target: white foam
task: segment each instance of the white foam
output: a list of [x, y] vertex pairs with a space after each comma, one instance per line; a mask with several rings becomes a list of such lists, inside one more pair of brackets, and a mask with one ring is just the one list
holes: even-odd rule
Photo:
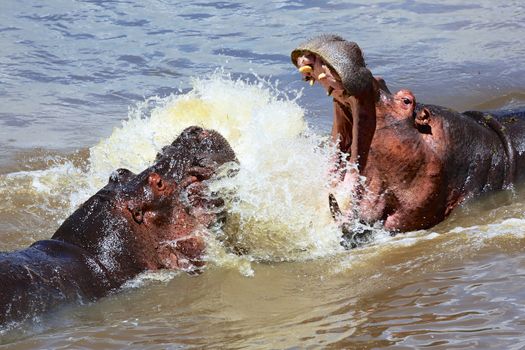
[[148, 283], [155, 282], [167, 283], [175, 277], [180, 274], [180, 272], [171, 270], [161, 270], [157, 271], [149, 271], [142, 273], [138, 275], [134, 278], [128, 281], [121, 287], [123, 289], [138, 288]]
[[519, 238], [525, 238], [525, 219], [519, 218], [508, 218], [494, 223], [482, 225], [475, 225], [467, 227], [456, 227], [451, 230], [450, 233], [467, 235], [475, 238], [476, 239], [488, 240], [495, 237], [507, 235]]

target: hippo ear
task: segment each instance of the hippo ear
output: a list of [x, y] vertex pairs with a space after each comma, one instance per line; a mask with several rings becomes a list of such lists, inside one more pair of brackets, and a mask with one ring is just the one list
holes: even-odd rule
[[166, 186], [162, 178], [158, 173], [154, 172], [152, 172], [148, 177], [148, 182], [151, 188], [157, 191], [163, 191], [166, 187]]
[[329, 195], [329, 206], [331, 214], [334, 220], [336, 220], [343, 215], [342, 214], [342, 213], [339, 206], [337, 201], [335, 197], [331, 192]]
[[167, 152], [170, 149], [171, 145], [167, 145], [169, 146], [164, 146], [157, 154], [155, 160], [155, 162], [159, 162], [161, 159]]
[[426, 134], [432, 134], [432, 129], [430, 124], [431, 118], [431, 112], [428, 108], [423, 108], [422, 110], [417, 113], [414, 121], [415, 125], [419, 132]]
[[135, 174], [129, 170], [124, 168], [119, 168], [111, 173], [109, 180], [110, 183], [121, 183], [127, 181], [130, 177], [135, 176]]

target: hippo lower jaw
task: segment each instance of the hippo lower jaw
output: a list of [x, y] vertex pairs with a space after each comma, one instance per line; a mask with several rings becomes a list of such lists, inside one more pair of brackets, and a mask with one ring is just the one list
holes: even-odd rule
[[158, 250], [159, 259], [163, 266], [163, 268], [175, 270], [181, 270], [190, 273], [200, 273], [205, 264], [203, 257], [206, 245], [204, 236], [198, 233], [193, 233], [193, 234], [177, 239], [160, 242]]
[[[181, 185], [177, 200], [184, 204], [184, 209], [174, 211], [171, 215], [171, 220], [177, 220], [177, 225], [169, 230], [166, 235], [166, 239], [160, 242], [157, 251], [161, 268], [181, 270], [190, 273], [200, 273], [205, 264], [204, 258], [206, 247], [206, 237], [209, 228], [219, 221], [218, 215], [207, 207], [210, 201], [207, 186], [199, 179], [195, 176], [189, 176], [189, 178]], [[214, 203], [216, 207], [223, 207], [223, 201], [219, 203]], [[211, 174], [202, 179], [209, 179]]]

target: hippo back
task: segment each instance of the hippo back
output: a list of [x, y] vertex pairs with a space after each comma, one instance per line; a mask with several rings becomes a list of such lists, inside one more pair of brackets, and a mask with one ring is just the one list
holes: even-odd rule
[[112, 283], [101, 265], [89, 256], [81, 249], [68, 243], [54, 240], [46, 240], [37, 242], [27, 249], [8, 253], [0, 253], [0, 281], [2, 281], [2, 288], [0, 294], [0, 324], [4, 324], [9, 321], [18, 321], [29, 320], [58, 304], [71, 303], [86, 303], [104, 295], [111, 287]]
[[506, 157], [509, 163], [510, 173], [508, 177], [507, 184], [523, 181], [525, 178], [525, 173], [519, 171], [525, 166], [525, 108], [519, 108], [517, 109], [509, 109], [483, 112], [473, 111], [464, 112], [464, 114], [472, 118], [482, 125], [491, 128], [498, 137], [505, 149]]
[[508, 136], [511, 141], [515, 151], [515, 158], [516, 168], [515, 181], [518, 182], [525, 180], [525, 172], [519, 170], [524, 169], [525, 165], [525, 107], [509, 110], [497, 111], [492, 113], [499, 122], [500, 122], [504, 129], [504, 131]]

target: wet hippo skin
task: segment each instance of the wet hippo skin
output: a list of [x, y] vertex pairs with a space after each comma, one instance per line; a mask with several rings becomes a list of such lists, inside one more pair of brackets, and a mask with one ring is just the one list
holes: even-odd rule
[[[525, 121], [524, 112], [492, 114], [477, 112], [460, 113], [444, 107], [418, 103], [413, 93], [406, 89], [393, 94], [389, 91], [383, 79], [374, 77], [366, 66], [360, 47], [336, 35], [320, 35], [302, 44], [292, 52], [291, 59], [307, 82], [321, 84], [333, 98], [334, 110], [332, 138], [348, 156], [347, 160], [357, 165], [356, 170], [341, 174], [341, 179], [356, 195], [353, 206], [343, 214], [339, 211], [335, 197], [331, 196], [330, 201], [334, 217], [354, 218], [367, 223], [383, 222], [385, 228], [394, 232], [430, 228], [445, 219], [450, 212], [466, 199], [487, 191], [507, 188], [524, 177], [521, 170], [525, 164]], [[365, 177], [364, 183], [358, 180], [360, 175]]]
[[83, 303], [92, 301], [114, 291], [129, 279], [146, 270], [177, 269], [193, 272], [203, 266], [202, 257], [205, 247], [202, 229], [221, 222], [222, 199], [209, 197], [205, 181], [216, 175], [217, 169], [225, 163], [236, 162], [236, 157], [227, 141], [217, 132], [196, 127], [191, 127], [184, 130], [178, 138], [159, 153], [153, 165], [137, 175], [125, 169], [119, 169], [112, 174], [107, 185], [90, 198], [66, 220], [49, 240], [38, 241], [25, 250], [0, 253], [0, 326], [10, 322], [29, 319], [60, 304], [78, 302]]

